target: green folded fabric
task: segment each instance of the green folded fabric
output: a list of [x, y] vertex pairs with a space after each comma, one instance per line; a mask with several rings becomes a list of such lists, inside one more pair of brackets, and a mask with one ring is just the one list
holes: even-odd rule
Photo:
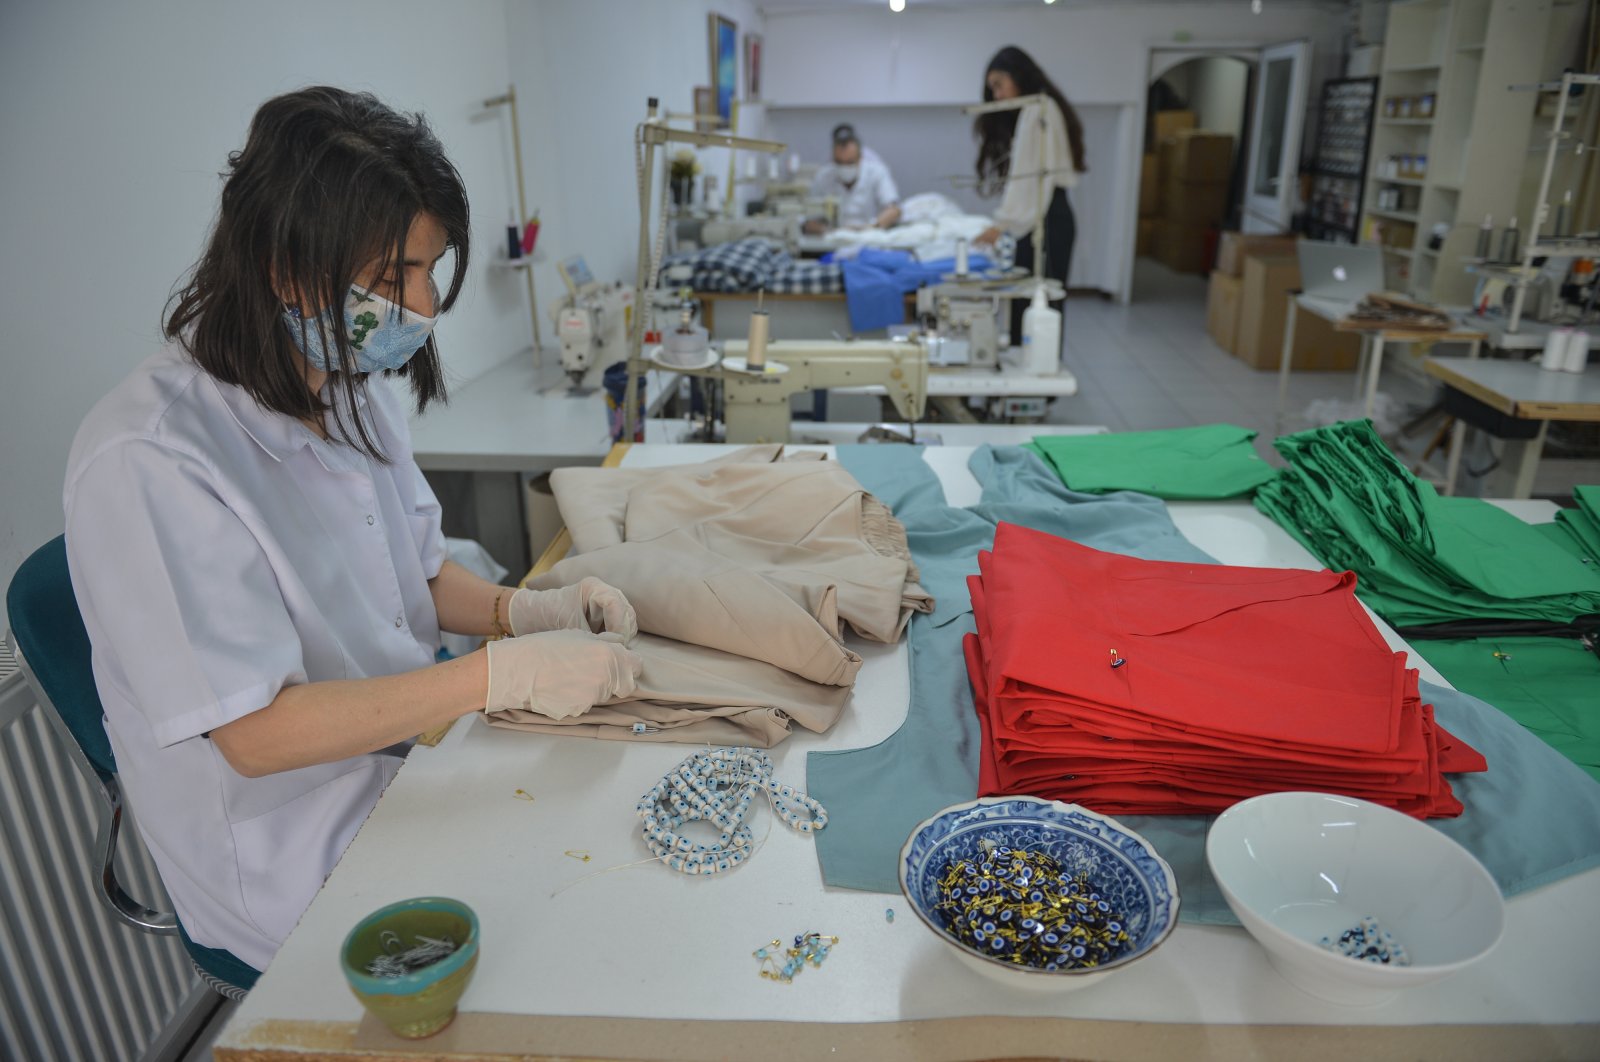
[[1087, 493], [1133, 490], [1168, 499], [1223, 499], [1246, 494], [1272, 479], [1276, 472], [1261, 458], [1252, 444], [1256, 432], [1227, 423], [1176, 429], [1091, 435], [1041, 435], [1023, 447], [1039, 455], [1070, 489]]
[[1600, 676], [1600, 660], [1576, 639], [1535, 637], [1496, 637], [1488, 638], [1431, 640], [1421, 647], [1426, 657], [1457, 689], [1493, 704], [1600, 782]]
[[[1461, 619], [1533, 619], [1564, 623], [1579, 615], [1600, 612], [1600, 564], [1588, 563], [1564, 541], [1479, 499], [1440, 497], [1431, 485], [1415, 478], [1391, 453], [1366, 421], [1352, 421], [1280, 438], [1274, 444], [1290, 465], [1256, 492], [1255, 504], [1326, 565], [1356, 572], [1358, 596], [1393, 624], [1404, 628]], [[1579, 529], [1564, 524], [1568, 537], [1581, 542]], [[1600, 506], [1600, 496], [1590, 495], [1589, 501]]]
[[1591, 558], [1593, 563], [1600, 564], [1600, 486], [1579, 486], [1573, 490], [1578, 507], [1574, 509], [1564, 509], [1557, 513], [1554, 521], [1562, 527], [1580, 544], [1584, 556]]

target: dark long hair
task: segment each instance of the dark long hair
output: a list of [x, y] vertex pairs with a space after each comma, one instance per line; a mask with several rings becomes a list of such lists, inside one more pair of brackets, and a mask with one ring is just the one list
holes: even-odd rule
[[[466, 276], [469, 246], [469, 207], [462, 179], [422, 116], [397, 113], [372, 95], [328, 87], [311, 87], [267, 100], [254, 115], [243, 151], [230, 153], [217, 220], [204, 253], [168, 305], [165, 334], [181, 342], [200, 367], [218, 379], [243, 388], [264, 408], [298, 419], [319, 418], [331, 408], [342, 439], [372, 457], [386, 460], [357, 410], [357, 389], [363, 385], [341, 311], [325, 330], [320, 314], [314, 319], [326, 349], [336, 350], [340, 369], [330, 374], [330, 386], [342, 386], [345, 402], [329, 403], [308, 388], [296, 345], [283, 318], [285, 299], [341, 310], [360, 270], [376, 260], [380, 277], [395, 276], [394, 304], [405, 305], [403, 254], [413, 220], [424, 212], [438, 220], [454, 253], [454, 272], [438, 312], [453, 306]], [[446, 391], [436, 343], [431, 337], [397, 374], [409, 379], [419, 412]], [[345, 424], [340, 407], [351, 412], [355, 424]]]
[[[1086, 173], [1083, 126], [1076, 112], [1062, 93], [1029, 55], [1017, 46], [1005, 46], [998, 51], [986, 67], [982, 96], [985, 103], [995, 100], [986, 80], [989, 72], [1000, 71], [1008, 74], [1017, 86], [1019, 95], [1046, 94], [1056, 102], [1063, 115], [1075, 170]], [[974, 123], [974, 135], [979, 141], [976, 169], [981, 195], [998, 194], [1010, 170], [1010, 151], [1019, 112], [1015, 109], [978, 115]]]

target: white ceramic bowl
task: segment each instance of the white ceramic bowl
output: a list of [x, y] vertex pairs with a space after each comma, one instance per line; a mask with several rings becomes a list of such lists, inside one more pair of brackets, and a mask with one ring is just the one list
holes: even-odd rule
[[[1496, 882], [1474, 856], [1439, 831], [1407, 815], [1359, 799], [1308, 792], [1264, 795], [1241, 802], [1220, 815], [1208, 833], [1207, 862], [1231, 909], [1266, 951], [1273, 966], [1292, 984], [1322, 999], [1351, 1006], [1383, 1003], [1402, 989], [1435, 981], [1482, 959], [1498, 942], [1504, 927], [1504, 902]], [[1387, 965], [1350, 958], [1319, 946], [1321, 937], [1336, 939], [1367, 916], [1374, 917], [1408, 952], [1412, 966]]]

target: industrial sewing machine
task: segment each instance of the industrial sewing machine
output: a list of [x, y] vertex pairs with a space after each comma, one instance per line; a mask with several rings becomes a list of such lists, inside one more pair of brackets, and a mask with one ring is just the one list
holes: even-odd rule
[[[961, 366], [973, 368], [999, 368], [1000, 330], [1010, 326], [1000, 324], [1002, 313], [1009, 323], [1009, 302], [1016, 299], [1029, 300], [1039, 282], [1030, 276], [986, 278], [974, 275], [969, 278], [952, 277], [939, 284], [926, 286], [917, 290], [917, 317], [923, 328], [922, 340], [927, 349], [929, 364], [937, 366]], [[1046, 300], [1059, 300], [1065, 294], [1059, 281], [1045, 279]], [[1019, 342], [1021, 337], [1010, 337], [1013, 343]]]
[[551, 310], [561, 347], [561, 362], [575, 389], [598, 386], [605, 367], [614, 361], [628, 357], [628, 340], [634, 291], [619, 284], [607, 287], [597, 283], [582, 256], [574, 256], [558, 263], [558, 270], [567, 288], [567, 294], [553, 304]]
[[750, 350], [748, 341], [726, 341], [722, 369], [712, 371], [722, 377], [727, 442], [734, 443], [786, 442], [790, 437], [790, 395], [806, 391], [877, 384], [883, 385], [895, 410], [910, 424], [924, 416], [928, 387], [928, 351], [917, 341], [858, 341], [808, 340], [774, 341], [765, 344], [766, 369], [762, 371], [739, 371], [731, 366], [743, 365]]
[[803, 217], [798, 214], [782, 215], [757, 215], [729, 218], [719, 217], [705, 220], [700, 226], [699, 241], [703, 247], [749, 238], [758, 237], [781, 243], [791, 253], [798, 249]]

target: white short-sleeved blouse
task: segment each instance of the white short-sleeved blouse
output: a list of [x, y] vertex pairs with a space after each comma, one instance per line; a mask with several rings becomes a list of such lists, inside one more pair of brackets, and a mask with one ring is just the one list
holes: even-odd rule
[[357, 406], [391, 463], [373, 461], [349, 446], [323, 440], [292, 418], [264, 410], [242, 390], [209, 376], [175, 344], [148, 359], [91, 411], [74, 440], [65, 485], [66, 537], [74, 590], [92, 643], [94, 672], [122, 784], [181, 920], [192, 938], [262, 969], [284, 940], [400, 765], [394, 750], [252, 779], [235, 773], [206, 733], [264, 707], [288, 684], [391, 675], [431, 664], [441, 637], [429, 586], [446, 556], [438, 504], [413, 460], [405, 418], [398, 399], [379, 381], [365, 387]]

